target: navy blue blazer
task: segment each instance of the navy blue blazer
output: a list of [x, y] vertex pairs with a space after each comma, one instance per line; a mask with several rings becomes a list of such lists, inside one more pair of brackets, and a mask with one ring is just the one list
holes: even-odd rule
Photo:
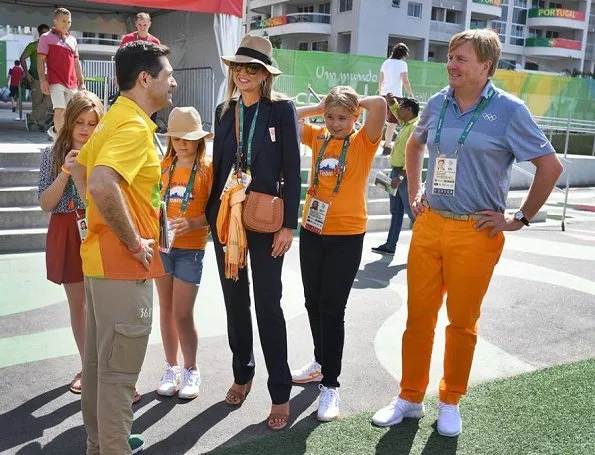
[[[297, 115], [293, 103], [288, 100], [272, 101], [262, 98], [260, 102], [258, 118], [254, 132], [251, 171], [252, 181], [248, 189], [272, 195], [279, 195], [279, 186], [281, 171], [283, 175], [284, 222], [282, 226], [296, 230], [297, 226], [301, 188], [299, 141]], [[217, 107], [215, 114], [215, 135], [213, 147], [213, 182], [210, 196], [206, 208], [206, 215], [210, 225], [215, 226], [220, 204], [220, 196], [236, 158], [237, 145], [235, 123], [235, 101], [232, 101], [221, 119], [222, 104]]]

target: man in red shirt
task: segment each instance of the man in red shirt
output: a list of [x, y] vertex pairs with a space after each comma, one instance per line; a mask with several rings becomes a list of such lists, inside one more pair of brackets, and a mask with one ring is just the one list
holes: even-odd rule
[[145, 40], [157, 45], [161, 44], [159, 39], [149, 33], [149, 29], [151, 25], [151, 19], [149, 13], [141, 12], [136, 15], [136, 19], [135, 24], [138, 31], [124, 35], [121, 41], [120, 46], [121, 47], [130, 42], [141, 40]]
[[20, 65], [20, 60], [14, 60], [14, 66], [10, 69], [8, 74], [9, 78], [9, 85], [10, 95], [12, 106], [12, 112], [16, 112], [16, 104], [19, 94], [19, 86], [21, 82], [23, 75], [23, 71]]
[[38, 48], [38, 70], [41, 89], [42, 93], [51, 96], [54, 109], [54, 126], [56, 134], [60, 132], [63, 122], [64, 111], [67, 104], [77, 90], [85, 90], [84, 79], [81, 67], [76, 39], [68, 33], [71, 25], [71, 12], [64, 8], [57, 8], [54, 13], [54, 26], [51, 30], [40, 37]]

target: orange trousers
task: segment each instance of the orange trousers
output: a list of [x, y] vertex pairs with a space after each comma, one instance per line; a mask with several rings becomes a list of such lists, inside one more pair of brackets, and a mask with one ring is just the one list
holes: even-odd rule
[[504, 245], [504, 236], [501, 232], [492, 238], [488, 238], [488, 230], [477, 232], [474, 227], [475, 220], [458, 221], [445, 218], [427, 208], [416, 220], [408, 256], [408, 318], [402, 342], [402, 375], [400, 397], [412, 402], [422, 402], [427, 388], [436, 322], [445, 295], [449, 324], [446, 329], [443, 378], [440, 382], [439, 399], [447, 404], [457, 404], [461, 396], [466, 393], [477, 337], [477, 322], [479, 318], [481, 304]]

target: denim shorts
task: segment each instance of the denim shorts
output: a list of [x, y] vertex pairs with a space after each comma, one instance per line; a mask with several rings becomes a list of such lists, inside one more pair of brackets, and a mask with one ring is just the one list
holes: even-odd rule
[[203, 261], [206, 250], [200, 250], [176, 248], [172, 248], [170, 253], [160, 252], [161, 258], [165, 272], [172, 275], [179, 280], [192, 284], [199, 285], [201, 281], [203, 266]]

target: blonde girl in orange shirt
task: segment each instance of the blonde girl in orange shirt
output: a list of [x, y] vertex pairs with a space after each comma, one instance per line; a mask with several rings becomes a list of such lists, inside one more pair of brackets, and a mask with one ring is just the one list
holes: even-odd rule
[[[298, 383], [321, 381], [317, 417], [319, 421], [330, 421], [339, 417], [339, 395], [338, 391], [344, 341], [344, 315], [349, 294], [360, 264], [367, 221], [366, 208], [366, 187], [372, 161], [379, 145], [386, 114], [386, 103], [383, 97], [375, 96], [361, 98], [350, 86], [337, 86], [318, 105], [298, 108], [297, 112], [300, 119], [324, 114], [325, 128], [301, 123], [300, 130], [301, 141], [312, 149], [312, 165], [309, 188], [304, 206], [300, 234], [300, 260], [306, 307], [314, 343], [314, 359], [303, 367], [292, 372], [293, 382]], [[368, 110], [365, 125], [356, 131], [354, 127], [362, 109]]]
[[[193, 315], [194, 305], [201, 279], [204, 256], [208, 232], [208, 225], [204, 213], [212, 182], [212, 166], [206, 162], [206, 139], [213, 135], [203, 130], [199, 113], [192, 107], [174, 108], [169, 117], [167, 137], [169, 136], [167, 152], [162, 161], [162, 198], [166, 206], [170, 229], [174, 234], [171, 251], [159, 251], [166, 275], [155, 280], [160, 302], [161, 333], [167, 365], [156, 393], [165, 396], [172, 396], [178, 393], [179, 398], [192, 399], [199, 395], [200, 375], [196, 360], [198, 343], [198, 337]], [[178, 366], [178, 343], [181, 349], [184, 361], [183, 366]]]

